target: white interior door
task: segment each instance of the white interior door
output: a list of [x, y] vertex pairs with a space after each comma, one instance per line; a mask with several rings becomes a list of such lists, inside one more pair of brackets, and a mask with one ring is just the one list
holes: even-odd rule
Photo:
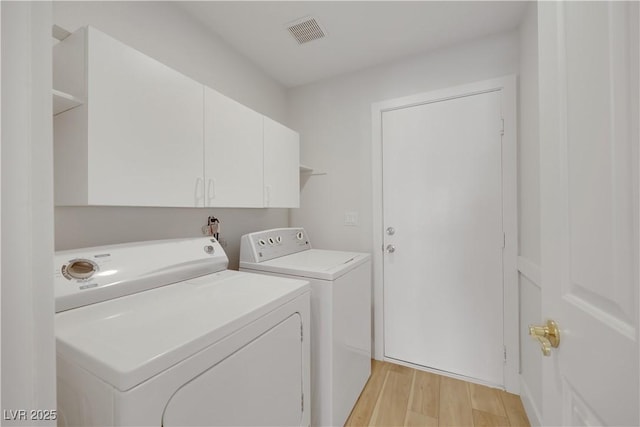
[[540, 2], [539, 9], [541, 179], [541, 237], [542, 315], [554, 319], [560, 327], [560, 344], [543, 363], [543, 423], [547, 425], [639, 425], [638, 358], [638, 79], [638, 2]]
[[502, 137], [501, 94], [499, 90], [384, 111], [382, 115], [383, 221], [385, 231], [384, 242], [387, 252], [384, 257], [384, 357], [473, 378], [489, 384], [504, 386], [503, 291], [503, 234], [501, 142]]

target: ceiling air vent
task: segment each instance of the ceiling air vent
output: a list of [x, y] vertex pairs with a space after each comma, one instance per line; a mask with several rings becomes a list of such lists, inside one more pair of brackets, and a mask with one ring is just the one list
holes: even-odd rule
[[326, 34], [317, 22], [313, 17], [306, 17], [287, 24], [287, 29], [300, 45], [326, 36]]

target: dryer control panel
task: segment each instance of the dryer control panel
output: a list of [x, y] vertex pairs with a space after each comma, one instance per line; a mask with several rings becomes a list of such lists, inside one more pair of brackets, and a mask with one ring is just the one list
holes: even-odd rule
[[177, 239], [131, 243], [79, 249], [56, 252], [54, 260], [54, 278], [56, 305], [57, 312], [111, 299], [224, 270], [228, 267], [228, 258], [219, 243], [212, 237]]
[[311, 245], [304, 229], [299, 227], [292, 228], [281, 228], [262, 231], [243, 235], [241, 239], [241, 246], [240, 261], [257, 263], [277, 258], [299, 252], [311, 249]]

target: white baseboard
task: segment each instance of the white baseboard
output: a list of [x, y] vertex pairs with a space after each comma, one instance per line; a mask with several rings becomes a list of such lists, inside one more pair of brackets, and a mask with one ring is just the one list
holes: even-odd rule
[[531, 426], [542, 426], [542, 417], [538, 408], [533, 400], [529, 389], [523, 377], [520, 375], [520, 395], [523, 405]]

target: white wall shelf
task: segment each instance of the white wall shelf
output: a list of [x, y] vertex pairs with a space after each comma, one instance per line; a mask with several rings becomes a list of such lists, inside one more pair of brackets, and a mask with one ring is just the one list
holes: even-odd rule
[[53, 116], [58, 114], [69, 110], [83, 104], [82, 100], [69, 94], [54, 89], [52, 90], [53, 104]]
[[322, 172], [316, 171], [312, 168], [308, 166], [301, 164], [300, 164], [299, 168], [300, 174], [317, 176], [315, 175], [324, 175], [328, 174], [326, 172]]
[[62, 41], [72, 34], [72, 33], [61, 27], [57, 25], [53, 25], [52, 28], [52, 37], [58, 41]]

